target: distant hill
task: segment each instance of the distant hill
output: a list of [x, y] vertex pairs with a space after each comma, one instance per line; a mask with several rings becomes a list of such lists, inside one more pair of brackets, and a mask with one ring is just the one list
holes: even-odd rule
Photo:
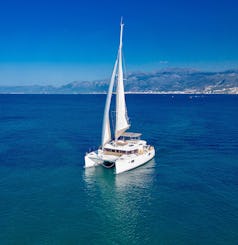
[[[156, 71], [158, 72], [135, 72], [128, 74], [127, 78], [125, 81], [125, 91], [129, 93], [206, 93], [204, 94], [213, 93], [238, 94], [238, 70], [229, 70], [221, 72], [205, 72], [192, 69], [181, 69], [172, 68]], [[90, 93], [106, 93], [108, 88], [109, 79], [105, 80], [89, 81], [75, 81], [59, 87], [47, 86], [16, 86], [14, 87], [0, 86], [0, 93], [4, 93], [45, 94], [67, 94]]]

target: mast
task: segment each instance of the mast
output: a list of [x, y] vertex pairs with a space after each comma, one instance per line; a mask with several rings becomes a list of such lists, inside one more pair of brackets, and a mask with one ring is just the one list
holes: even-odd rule
[[125, 99], [124, 87], [123, 78], [122, 57], [122, 47], [123, 29], [124, 25], [122, 20], [121, 18], [120, 31], [120, 41], [118, 53], [118, 78], [117, 82], [116, 101], [116, 119], [115, 136], [115, 140], [117, 140], [130, 126], [130, 125], [128, 121], [126, 106]]

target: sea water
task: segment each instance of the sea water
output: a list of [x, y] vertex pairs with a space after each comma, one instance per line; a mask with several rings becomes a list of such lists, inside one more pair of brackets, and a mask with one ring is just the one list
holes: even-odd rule
[[0, 244], [121, 244], [238, 244], [238, 95], [126, 95], [128, 113], [132, 127], [130, 131], [141, 132], [148, 143], [155, 146], [156, 156], [152, 161], [134, 170], [116, 176], [113, 169], [96, 168], [84, 169], [84, 155], [90, 148], [100, 146], [101, 128], [105, 99], [105, 95], [0, 95]]

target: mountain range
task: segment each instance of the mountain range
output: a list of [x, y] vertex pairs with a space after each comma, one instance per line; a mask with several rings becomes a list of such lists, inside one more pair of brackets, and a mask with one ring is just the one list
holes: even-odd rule
[[[181, 93], [195, 94], [197, 93], [202, 94], [238, 94], [238, 69], [222, 71], [220, 72], [208, 72], [192, 69], [168, 68], [153, 72], [133, 72], [127, 75], [127, 79], [125, 81], [125, 91], [128, 93]], [[108, 88], [109, 80], [111, 79], [101, 79], [103, 80], [89, 81], [74, 81], [61, 86], [42, 86], [38, 85], [26, 86], [0, 86], [0, 93], [5, 94], [15, 93], [32, 94], [67, 94], [96, 93], [106, 93]]]

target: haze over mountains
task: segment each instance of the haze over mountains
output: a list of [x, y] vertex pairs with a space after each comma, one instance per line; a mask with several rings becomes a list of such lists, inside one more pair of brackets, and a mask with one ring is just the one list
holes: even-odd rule
[[[223, 72], [205, 72], [192, 69], [168, 68], [154, 72], [134, 72], [127, 75], [127, 79], [125, 81], [125, 91], [129, 93], [185, 93], [192, 94], [196, 93], [205, 94], [215, 93], [222, 94], [238, 94], [238, 69], [222, 71]], [[34, 85], [36, 86], [0, 86], [0, 93], [5, 93], [42, 94], [69, 94], [92, 93], [106, 93], [108, 88], [109, 80], [111, 79], [103, 79], [105, 80], [89, 81], [74, 81], [59, 87]]]

